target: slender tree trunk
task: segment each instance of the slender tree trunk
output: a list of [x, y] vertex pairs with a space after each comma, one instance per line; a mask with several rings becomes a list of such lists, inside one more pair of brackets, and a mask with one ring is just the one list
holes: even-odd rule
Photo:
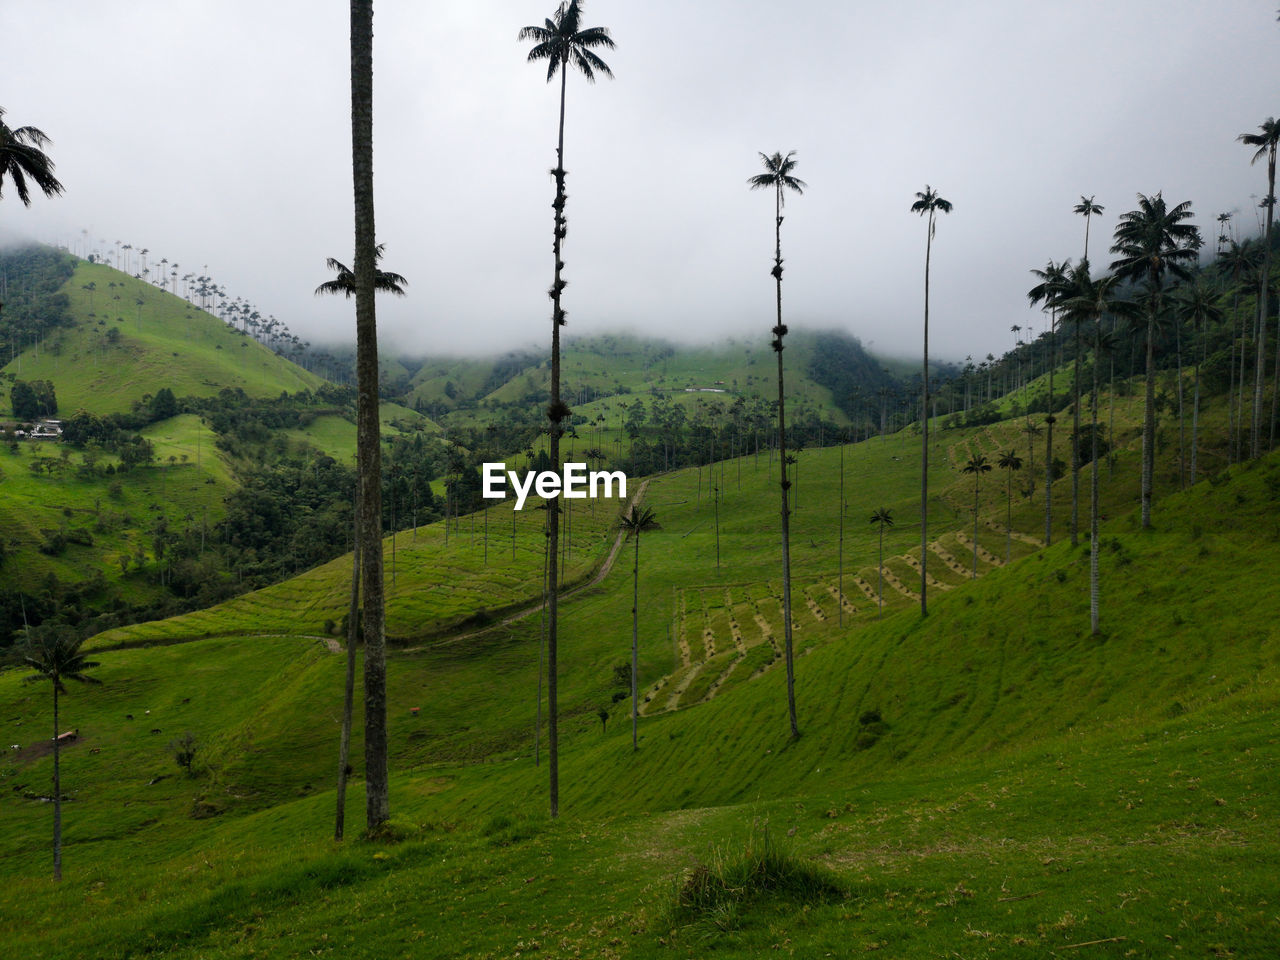
[[[566, 322], [560, 299], [566, 282], [562, 279], [563, 262], [561, 258], [562, 245], [567, 229], [565, 214], [564, 124], [566, 84], [568, 64], [561, 62], [562, 79], [557, 152], [557, 168], [553, 173], [556, 183], [553, 254], [554, 258], [554, 277], [551, 294], [553, 308], [551, 394], [548, 412], [550, 423], [550, 457], [553, 469], [560, 468], [560, 441], [563, 422], [569, 410], [561, 398], [560, 327]], [[549, 538], [547, 679], [548, 699], [549, 793], [550, 817], [555, 818], [559, 813], [558, 740], [558, 602], [559, 566], [557, 561], [559, 544], [559, 497], [552, 497], [546, 503]]]
[[[1155, 439], [1155, 393], [1154, 342], [1157, 313], [1159, 309], [1158, 294], [1153, 294], [1153, 300], [1148, 324], [1146, 342], [1146, 372], [1144, 421], [1142, 445], [1141, 486], [1141, 527], [1145, 530], [1150, 528]], [[1158, 281], [1153, 277], [1153, 285]]]
[[1201, 350], [1196, 359], [1193, 378], [1192, 428], [1190, 466], [1190, 483], [1193, 487], [1197, 480], [1198, 458], [1198, 430], [1200, 399], [1200, 383], [1199, 374], [1201, 364], [1207, 352], [1204, 330], [1198, 330]]
[[353, 567], [347, 625], [347, 648], [343, 713], [340, 740], [340, 750], [336, 805], [335, 840], [344, 839], [346, 786], [350, 771], [349, 752], [353, 713], [354, 685], [356, 665], [356, 649], [358, 640], [359, 608], [360, 549], [359, 508], [358, 501], [354, 520], [353, 553]]
[[1237, 458], [1238, 428], [1238, 413], [1236, 401], [1236, 381], [1235, 370], [1236, 346], [1239, 339], [1238, 328], [1238, 288], [1233, 295], [1233, 317], [1231, 341], [1231, 347], [1229, 353], [1229, 380], [1228, 403], [1229, 426], [1228, 447], [1229, 462], [1234, 463]]
[[920, 594], [921, 616], [927, 616], [927, 565], [928, 543], [928, 475], [929, 455], [928, 444], [929, 424], [927, 414], [929, 387], [928, 347], [929, 313], [929, 283], [934, 216], [932, 209], [929, 215], [925, 273], [921, 419], [922, 433], [921, 518], [921, 581]]
[[[1266, 228], [1264, 236], [1264, 248], [1259, 295], [1259, 373], [1255, 390], [1258, 409], [1261, 405], [1267, 321], [1269, 314], [1270, 272], [1275, 196], [1276, 147], [1273, 142], [1268, 155], [1268, 198]], [[1277, 397], [1280, 393], [1280, 318], [1278, 318], [1275, 386], [1273, 390], [1269, 446], [1274, 448], [1277, 405]], [[1253, 457], [1260, 456], [1259, 440], [1255, 440]], [[1261, 412], [1257, 412], [1254, 419], [1256, 425]], [[1255, 433], [1260, 428], [1255, 425]]]
[[1006, 563], [1011, 562], [1011, 535], [1012, 527], [1011, 523], [1012, 509], [1012, 486], [1013, 472], [1011, 468], [1008, 475], [1007, 488], [1007, 511], [1006, 534]]
[[1053, 448], [1052, 444], [1054, 417], [1054, 390], [1053, 383], [1056, 360], [1054, 353], [1054, 340], [1056, 329], [1056, 311], [1051, 311], [1051, 320], [1048, 365], [1048, 392], [1046, 422], [1045, 538], [1045, 546], [1052, 544], [1052, 497], [1053, 475]]
[[1185, 466], [1186, 462], [1185, 443], [1184, 388], [1182, 372], [1181, 337], [1181, 325], [1180, 321], [1175, 320], [1175, 343], [1178, 407], [1179, 429], [1179, 489], [1185, 489]]
[[774, 341], [778, 366], [778, 434], [781, 504], [783, 585], [784, 647], [787, 680], [788, 712], [791, 736], [799, 737], [795, 703], [789, 544], [789, 486], [786, 457], [785, 399], [783, 358], [782, 289], [782, 263], [780, 241], [782, 184], [779, 180], [776, 195], [775, 230], [775, 266], [777, 322]]
[[1073, 432], [1071, 448], [1072, 454], [1072, 502], [1070, 534], [1072, 548], [1078, 545], [1079, 479], [1079, 468], [1080, 390], [1079, 386], [1081, 366], [1080, 360], [1081, 346], [1080, 324], [1078, 320], [1074, 325], [1074, 333], [1075, 355], [1073, 363]]
[[353, 170], [355, 213], [355, 259], [358, 401], [358, 458], [362, 484], [360, 529], [364, 590], [363, 619], [365, 642], [364, 675], [365, 705], [366, 811], [368, 830], [373, 830], [389, 819], [388, 769], [386, 711], [385, 620], [383, 582], [380, 425], [379, 418], [379, 372], [375, 306], [376, 243], [373, 188], [372, 93], [372, 0], [351, 0], [351, 69]]
[[1100, 355], [1100, 345], [1095, 341], [1092, 403], [1091, 408], [1093, 427], [1091, 441], [1092, 446], [1090, 524], [1090, 608], [1091, 632], [1095, 637], [1099, 631], [1100, 600], [1099, 559], [1099, 473], [1097, 440], [1098, 430], [1098, 372], [1097, 367]]
[[58, 686], [61, 680], [56, 674], [52, 677], [53, 683], [53, 758], [54, 830], [53, 851], [54, 861], [53, 868], [55, 881], [62, 881], [62, 835], [61, 810], [60, 758]]
[[972, 579], [976, 579], [977, 575], [978, 557], [978, 520], [979, 498], [979, 487], [978, 478], [979, 474], [975, 470], [975, 490], [973, 514], [974, 533], [973, 554], [973, 566]]
[[879, 526], [879, 549], [878, 572], [878, 618], [882, 617], [883, 609], [883, 542], [884, 526], [882, 522]]
[[840, 450], [840, 478], [838, 504], [838, 588], [837, 593], [838, 615], [838, 626], [843, 627], [843, 556], [844, 498], [844, 445], [842, 444]]
[[632, 714], [633, 751], [638, 750], [638, 565], [640, 538], [640, 532], [638, 528], [635, 532], [635, 548], [633, 574], [633, 624], [631, 678]]

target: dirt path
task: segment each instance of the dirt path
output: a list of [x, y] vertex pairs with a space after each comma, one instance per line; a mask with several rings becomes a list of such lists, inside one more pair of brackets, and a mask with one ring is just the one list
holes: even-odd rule
[[[432, 642], [411, 647], [401, 648], [398, 652], [411, 652], [458, 643], [513, 624], [530, 616], [542, 613], [542, 604], [540, 601], [481, 629], [448, 637]], [[625, 540], [625, 531], [620, 530], [606, 559], [599, 570], [590, 580], [571, 589], [560, 592], [558, 599], [562, 602], [601, 583], [610, 573]], [[649, 481], [644, 479], [627, 506], [637, 506], [641, 503]]]

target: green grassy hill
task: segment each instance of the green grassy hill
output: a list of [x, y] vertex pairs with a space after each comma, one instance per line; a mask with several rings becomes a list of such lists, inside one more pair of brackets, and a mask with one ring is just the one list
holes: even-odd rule
[[[343, 658], [331, 652], [322, 624], [343, 610], [349, 558], [216, 609], [96, 638], [102, 687], [73, 687], [63, 702], [63, 726], [81, 731], [64, 758], [67, 881], [48, 884], [48, 690], [0, 675], [0, 702], [15, 744], [0, 772], [7, 809], [0, 830], [6, 877], [0, 920], [16, 949], [47, 956], [247, 957], [252, 955], [754, 957], [778, 949], [800, 956], [1266, 956], [1280, 937], [1274, 905], [1277, 738], [1276, 501], [1280, 455], [1229, 469], [1205, 452], [1200, 484], [1177, 493], [1176, 426], [1163, 419], [1155, 530], [1141, 532], [1130, 508], [1136, 487], [1135, 401], [1117, 403], [1120, 446], [1104, 497], [1102, 635], [1088, 635], [1088, 549], [1069, 544], [1070, 476], [1053, 485], [1054, 546], [1043, 550], [1043, 494], [1013, 496], [1014, 539], [1005, 540], [1006, 479], [999, 470], [982, 478], [977, 581], [971, 580], [973, 479], [959, 470], [970, 457], [1026, 444], [1021, 421], [938, 431], [931, 470], [930, 616], [918, 616], [918, 436], [904, 434], [799, 454], [792, 542], [799, 741], [787, 736], [777, 561], [777, 478], [768, 453], [651, 478], [643, 495], [663, 526], [640, 541], [642, 712], [637, 753], [614, 668], [627, 661], [630, 638], [630, 543], [603, 581], [564, 601], [561, 631], [562, 818], [545, 820], [545, 742], [534, 737], [539, 652], [537, 512], [518, 516], [513, 560], [509, 508], [491, 508], [487, 558], [482, 530], [425, 528], [400, 536], [388, 617], [400, 642], [388, 667], [396, 843], [329, 840]], [[605, 555], [611, 510], [577, 508], [571, 576], [580, 580]], [[891, 596], [878, 614], [878, 536], [866, 518], [885, 506], [897, 521], [884, 542]], [[194, 779], [181, 776], [165, 744], [189, 729], [200, 743]], [[1220, 435], [1226, 407], [1211, 402], [1201, 428]], [[358, 782], [349, 818], [360, 823]]]
[[[58, 329], [40, 344], [29, 347], [3, 367], [3, 373], [25, 380], [46, 379], [54, 383], [61, 414], [65, 417], [82, 408], [101, 415], [129, 410], [133, 403], [167, 385], [178, 396], [214, 396], [223, 388], [240, 389], [255, 397], [317, 388], [323, 381], [183, 299], [107, 266], [80, 261], [63, 289], [69, 299], [73, 325]], [[8, 391], [4, 393], [0, 415], [8, 413]]]
[[[602, 415], [612, 428], [622, 424], [624, 409], [638, 400], [649, 405], [654, 397], [667, 397], [691, 410], [700, 401], [722, 401], [726, 406], [739, 397], [777, 399], [776, 358], [769, 348], [767, 331], [758, 337], [734, 338], [711, 346], [681, 345], [621, 333], [565, 340], [562, 355], [562, 390], [577, 414], [593, 422]], [[488, 359], [427, 360], [414, 375], [405, 403], [450, 412], [449, 422], [463, 426], [481, 424], [497, 411], [542, 405], [549, 389], [549, 360], [539, 353], [519, 352]], [[793, 331], [786, 348], [788, 404], [798, 418], [810, 415], [844, 425], [849, 420], [839, 403], [849, 398], [835, 395], [846, 388], [843, 380], [833, 380], [830, 369], [818, 363], [836, 346], [840, 352], [845, 376], [857, 376], [867, 395], [892, 379], [853, 339], [842, 334]]]

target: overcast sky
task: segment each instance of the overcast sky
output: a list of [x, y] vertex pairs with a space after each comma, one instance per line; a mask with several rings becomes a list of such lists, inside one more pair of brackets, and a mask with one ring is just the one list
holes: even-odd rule
[[[583, 335], [624, 327], [677, 338], [765, 335], [773, 322], [772, 195], [746, 189], [763, 152], [795, 150], [807, 192], [789, 201], [783, 232], [785, 319], [794, 327], [845, 328], [882, 353], [914, 355], [919, 347], [926, 226], [908, 207], [928, 183], [955, 205], [938, 226], [932, 268], [931, 351], [954, 360], [1009, 348], [1011, 324], [1045, 326], [1026, 305], [1030, 268], [1082, 253], [1085, 222], [1071, 208], [1087, 193], [1107, 208], [1091, 229], [1092, 260], [1103, 259], [1118, 214], [1133, 208], [1137, 192], [1190, 201], [1210, 239], [1223, 210], [1252, 233], [1266, 172], [1234, 138], [1280, 112], [1280, 34], [1275, 0], [1122, 0], [939, 2], [589, 0], [584, 22], [610, 28], [618, 49], [604, 54], [616, 77], [590, 85], [570, 74], [566, 135], [569, 233], [565, 248], [569, 333]], [[329, 255], [349, 263], [353, 252], [347, 5], [333, 0], [149, 0], [40, 3], [0, 2], [0, 102], [9, 124], [42, 127], [67, 194], [23, 208], [8, 186], [0, 207], [0, 231], [46, 240], [121, 240], [214, 278], [310, 340], [352, 339], [353, 305], [311, 296]], [[452, 4], [380, 0], [375, 5], [375, 202], [386, 267], [409, 277], [408, 299], [379, 298], [382, 337], [414, 352], [489, 351], [548, 341], [554, 148], [559, 94], [515, 34], [554, 12], [550, 0], [466, 0]]]

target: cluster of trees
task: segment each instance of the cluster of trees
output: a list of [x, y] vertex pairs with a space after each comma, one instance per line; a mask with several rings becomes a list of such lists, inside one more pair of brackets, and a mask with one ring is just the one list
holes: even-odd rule
[[31, 420], [44, 417], [52, 417], [58, 413], [58, 405], [54, 384], [47, 380], [37, 380], [27, 381], [16, 379], [10, 390], [10, 400], [12, 411], [15, 417], [21, 420]]

